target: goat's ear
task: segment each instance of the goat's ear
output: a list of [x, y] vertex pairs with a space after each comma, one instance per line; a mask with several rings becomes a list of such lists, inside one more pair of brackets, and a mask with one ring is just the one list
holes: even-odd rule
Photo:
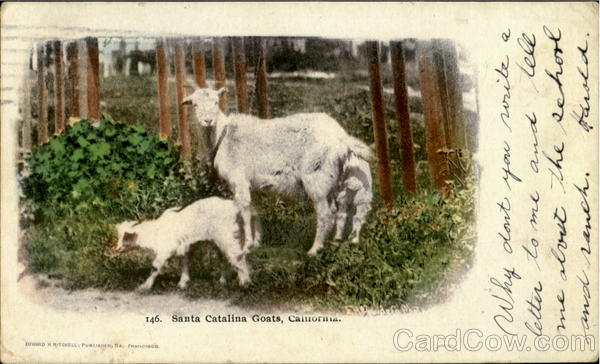
[[125, 232], [123, 238], [123, 246], [131, 246], [136, 245], [138, 235], [137, 233]]
[[192, 105], [192, 97], [191, 97], [192, 95], [186, 97], [182, 100], [181, 105]]
[[220, 95], [227, 91], [226, 87], [223, 87], [221, 88], [217, 90], [216, 89], [217, 95]]

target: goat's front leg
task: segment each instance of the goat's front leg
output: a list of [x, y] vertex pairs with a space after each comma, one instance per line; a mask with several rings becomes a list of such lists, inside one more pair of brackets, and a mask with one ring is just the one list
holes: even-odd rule
[[317, 227], [315, 239], [313, 244], [311, 248], [308, 252], [309, 255], [316, 255], [317, 251], [323, 247], [324, 241], [331, 229], [333, 221], [333, 207], [328, 203], [326, 199], [315, 202], [315, 207], [317, 215]]
[[244, 285], [250, 281], [249, 269], [245, 259], [246, 253], [239, 243], [237, 236], [230, 231], [222, 230], [220, 236], [215, 237], [214, 242], [224, 254], [231, 266], [236, 270], [240, 284]]
[[137, 292], [143, 292], [148, 291], [151, 289], [156, 278], [160, 273], [165, 263], [169, 256], [164, 256], [158, 253], [152, 264], [152, 272], [145, 282], [137, 288]]
[[245, 253], [241, 251], [230, 251], [226, 252], [227, 259], [236, 271], [238, 276], [238, 279], [241, 285], [246, 285], [250, 280], [250, 275], [248, 266], [245, 257]]
[[251, 222], [252, 217], [251, 214], [251, 201], [250, 188], [249, 184], [240, 182], [234, 185], [234, 199], [238, 208], [239, 208], [242, 219], [243, 229], [243, 236], [245, 240], [243, 243], [244, 249], [246, 251], [253, 246], [258, 246], [258, 241], [253, 237], [255, 237], [252, 231]]

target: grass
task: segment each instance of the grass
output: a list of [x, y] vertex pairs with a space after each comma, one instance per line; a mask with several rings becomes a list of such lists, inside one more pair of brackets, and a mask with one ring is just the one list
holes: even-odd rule
[[[239, 287], [235, 273], [217, 248], [205, 242], [194, 245], [190, 253], [191, 280], [184, 294], [191, 298], [223, 298], [240, 305], [265, 306], [310, 305], [318, 309], [353, 310], [362, 307], [400, 308], [425, 296], [433, 297], [449, 277], [468, 266], [473, 240], [473, 187], [470, 182], [456, 188], [451, 196], [443, 198], [433, 190], [426, 161], [422, 126], [413, 121], [413, 133], [418, 170], [418, 192], [413, 197], [403, 194], [397, 139], [398, 131], [388, 126], [393, 176], [394, 210], [384, 209], [375, 177], [373, 209], [364, 228], [360, 244], [330, 241], [316, 257], [309, 257], [305, 252], [310, 248], [315, 231], [315, 218], [312, 203], [304, 196], [277, 196], [259, 193], [253, 194], [253, 203], [263, 228], [263, 238], [260, 246], [247, 256], [253, 282], [247, 287]], [[214, 194], [228, 195], [226, 188], [206, 189], [192, 187], [207, 180], [198, 181], [199, 166], [188, 166], [173, 186], [177, 190], [166, 196], [164, 186], [132, 192], [136, 212], [123, 208], [115, 209], [113, 202], [91, 202], [84, 207], [72, 206], [68, 201], [61, 204], [25, 205], [34, 212], [35, 220], [25, 221], [33, 236], [27, 248], [32, 270], [51, 274], [63, 280], [67, 288], [99, 287], [110, 290], [131, 290], [144, 281], [150, 271], [151, 252], [140, 249], [116, 256], [105, 249], [114, 237], [114, 225], [122, 220], [143, 216], [154, 216], [167, 206], [188, 200]], [[338, 120], [348, 132], [369, 143], [373, 143], [369, 95], [356, 79], [343, 78], [331, 80], [270, 80], [269, 91], [273, 117], [299, 112], [326, 112]], [[101, 81], [101, 94], [106, 104], [104, 110], [117, 120], [144, 124], [148, 130], [157, 130], [156, 81], [151, 77], [114, 77]], [[158, 292], [175, 290], [179, 275], [179, 260], [170, 260], [168, 270], [157, 279], [154, 290]], [[395, 125], [392, 99], [386, 96], [386, 117], [390, 125]], [[412, 98], [410, 102], [411, 112], [421, 111], [420, 99]], [[251, 92], [249, 98], [256, 114], [255, 95]], [[235, 108], [235, 97], [229, 96], [230, 110]], [[119, 202], [119, 206], [128, 206], [128, 200]], [[177, 120], [173, 107], [172, 120]], [[189, 192], [183, 193], [182, 183]], [[172, 106], [174, 96], [171, 86]], [[377, 171], [374, 161], [372, 171]]]

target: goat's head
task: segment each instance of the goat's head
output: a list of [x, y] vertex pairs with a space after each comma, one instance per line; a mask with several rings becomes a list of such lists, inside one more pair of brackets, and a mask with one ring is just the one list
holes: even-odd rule
[[190, 105], [194, 106], [195, 113], [198, 121], [202, 126], [207, 127], [213, 126], [217, 119], [221, 111], [219, 107], [219, 98], [222, 93], [226, 91], [225, 87], [215, 90], [207, 88], [195, 88], [194, 92], [186, 97], [182, 101], [182, 105]]
[[138, 223], [134, 221], [126, 221], [117, 225], [117, 232], [118, 238], [117, 243], [114, 249], [115, 251], [120, 252], [126, 251], [129, 248], [136, 246], [139, 235], [136, 226]]

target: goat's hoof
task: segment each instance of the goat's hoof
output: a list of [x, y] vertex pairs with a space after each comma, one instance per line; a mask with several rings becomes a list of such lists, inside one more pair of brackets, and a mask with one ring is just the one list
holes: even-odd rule
[[316, 256], [317, 254], [317, 250], [315, 249], [311, 249], [306, 253], [311, 256]]
[[259, 247], [259, 243], [256, 241], [251, 241], [247, 246], [247, 251], [251, 249], [252, 248], [257, 248]]
[[181, 277], [179, 282], [178, 283], [178, 288], [182, 289], [182, 290], [186, 288], [188, 283], [190, 279], [189, 276], [186, 275]]
[[238, 280], [240, 284], [240, 285], [244, 286], [248, 284], [250, 281], [250, 275], [248, 271], [246, 270], [241, 270], [239, 271], [238, 272]]
[[151, 286], [145, 285], [147, 284], [143, 284], [138, 287], [137, 286], [136, 292], [142, 294], [147, 293], [151, 290]]

